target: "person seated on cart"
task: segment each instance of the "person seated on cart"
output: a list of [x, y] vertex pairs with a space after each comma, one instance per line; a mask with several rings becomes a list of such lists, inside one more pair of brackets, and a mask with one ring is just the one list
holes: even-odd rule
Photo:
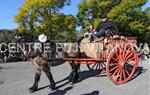
[[116, 25], [117, 24], [114, 24], [111, 20], [110, 22], [105, 14], [101, 15], [100, 14], [100, 19], [101, 23], [96, 27], [95, 32], [96, 33], [94, 33], [96, 37], [109, 36], [119, 35], [118, 34], [118, 29]]
[[95, 25], [91, 24], [88, 29], [87, 28], [85, 35], [84, 33], [84, 37], [85, 37], [89, 38], [87, 39], [90, 40], [90, 42], [94, 40], [94, 33], [95, 31], [94, 26]]
[[[109, 36], [113, 36], [118, 37], [118, 26], [117, 28], [116, 24], [114, 24], [111, 20], [110, 22], [105, 14], [104, 14], [99, 16], [100, 17], [100, 21], [101, 23], [95, 28], [97, 29], [93, 29], [92, 33], [92, 36], [89, 36], [88, 37], [91, 43], [91, 41], [93, 41], [92, 37], [93, 36], [95, 40], [95, 36], [96, 37], [100, 38], [99, 37]], [[78, 41], [78, 45], [82, 40], [83, 39], [87, 36], [84, 36], [89, 34], [90, 33], [85, 33], [85, 35], [81, 37]]]

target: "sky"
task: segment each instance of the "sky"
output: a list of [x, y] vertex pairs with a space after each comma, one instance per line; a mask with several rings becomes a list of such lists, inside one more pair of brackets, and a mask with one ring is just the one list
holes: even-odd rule
[[[18, 9], [20, 8], [23, 3], [24, 0], [1, 0], [0, 5], [0, 29], [14, 29], [18, 26], [14, 21], [13, 19], [16, 14], [18, 13]], [[78, 11], [77, 4], [78, 4], [82, 1], [80, 0], [72, 0], [71, 5], [69, 6], [64, 7], [61, 11], [63, 13], [69, 15], [67, 14], [71, 14], [76, 15]], [[148, 6], [150, 6], [150, 0], [148, 0], [148, 4], [147, 2], [143, 7], [143, 9], [147, 7]]]
[[0, 29], [13, 29], [17, 27], [17, 24], [14, 22], [13, 17], [17, 14], [19, 6], [20, 8], [24, 0], [0, 0]]

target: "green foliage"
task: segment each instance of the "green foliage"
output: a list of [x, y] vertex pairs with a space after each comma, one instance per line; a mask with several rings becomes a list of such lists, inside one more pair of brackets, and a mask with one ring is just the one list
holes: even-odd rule
[[16, 30], [11, 30], [3, 29], [1, 30], [0, 31], [0, 43], [3, 43], [14, 42], [14, 36], [16, 32]]
[[[69, 5], [70, 4], [70, 0], [25, 0], [24, 4], [22, 6], [19, 10], [19, 12], [14, 18], [15, 22], [19, 24], [18, 30], [21, 31], [28, 31], [34, 34], [39, 34], [43, 33], [49, 35], [53, 40], [57, 39], [57, 37], [59, 38], [58, 34], [64, 34], [60, 32], [68, 33], [64, 31], [68, 31], [69, 33], [67, 34], [71, 35], [75, 30], [76, 26], [76, 20], [74, 16], [72, 15], [65, 15], [59, 12], [59, 9], [63, 8], [65, 5]], [[61, 40], [65, 40], [69, 39], [66, 34], [66, 36]]]
[[[141, 39], [145, 41], [148, 41], [147, 38], [150, 38], [149, 31], [150, 33], [150, 7], [149, 7], [144, 10], [142, 10], [142, 6], [148, 1], [146, 0], [84, 0], [78, 5], [78, 9], [79, 11], [77, 15], [78, 19], [78, 24], [83, 27], [83, 28], [88, 26], [89, 24], [93, 22], [95, 27], [100, 23], [99, 19], [99, 15], [102, 14], [107, 14], [108, 18], [112, 20], [115, 24], [116, 23], [119, 29], [121, 35], [128, 35], [137, 36]], [[148, 37], [145, 37], [146, 36]]]
[[[76, 32], [73, 32], [71, 33], [67, 31], [63, 31], [65, 32], [61, 32], [56, 35], [56, 39], [55, 40], [54, 38], [55, 42], [59, 42], [63, 43], [68, 42], [76, 42], [77, 40]], [[67, 40], [66, 38], [67, 36]]]
[[116, 5], [120, 3], [122, 1], [120, 0], [83, 0], [78, 6], [79, 11], [77, 15], [78, 19], [78, 24], [84, 27], [86, 27], [86, 24], [89, 23], [94, 22], [95, 24], [95, 20], [97, 23], [97, 20], [94, 19], [98, 19], [100, 14], [105, 13], [107, 13], [113, 8], [114, 4]]

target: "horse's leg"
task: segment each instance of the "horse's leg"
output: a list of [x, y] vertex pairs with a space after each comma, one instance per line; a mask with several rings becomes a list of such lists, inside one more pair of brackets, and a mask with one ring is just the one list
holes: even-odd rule
[[35, 76], [33, 86], [29, 88], [29, 90], [31, 93], [37, 90], [38, 88], [38, 83], [40, 80], [41, 70], [37, 68], [36, 69]]
[[72, 82], [73, 85], [76, 81], [77, 83], [77, 81], [79, 78], [78, 71], [79, 65], [78, 65], [73, 62], [69, 62], [70, 65], [72, 70], [70, 74], [69, 75], [68, 80], [69, 78], [69, 82]]
[[74, 66], [75, 68], [74, 64], [71, 63], [73, 62], [69, 62], [69, 63], [71, 67], [71, 72], [68, 77], [70, 83], [71, 82], [72, 82], [74, 70]]
[[35, 76], [33, 86], [29, 88], [29, 90], [31, 93], [37, 90], [38, 88], [38, 84], [40, 80], [41, 72], [43, 68], [43, 64], [41, 63], [44, 62], [40, 60], [42, 59], [38, 56], [34, 58], [33, 59], [33, 63], [35, 67]]
[[76, 83], [78, 81], [79, 77], [78, 70], [80, 66], [80, 64], [78, 64], [72, 63], [75, 64], [75, 69], [73, 77], [73, 83]]
[[55, 88], [55, 82], [52, 75], [50, 71], [50, 68], [48, 64], [45, 64], [43, 70], [45, 73], [50, 82], [50, 86], [49, 86], [53, 91]]

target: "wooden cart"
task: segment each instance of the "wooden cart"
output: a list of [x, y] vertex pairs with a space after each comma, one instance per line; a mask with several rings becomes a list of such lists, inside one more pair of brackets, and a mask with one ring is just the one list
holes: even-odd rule
[[127, 82], [132, 79], [132, 78], [135, 73], [137, 67], [139, 63], [139, 57], [138, 59], [139, 54], [137, 52], [135, 47], [137, 39], [136, 37], [126, 37], [120, 36], [122, 37], [105, 37], [101, 39], [97, 40], [93, 42], [89, 42], [86, 38], [81, 41], [80, 48], [82, 53], [86, 54], [86, 57], [82, 58], [64, 58], [64, 60], [69, 61], [75, 61], [76, 64], [87, 64], [88, 68], [91, 70], [99, 70], [100, 74], [102, 74], [106, 72], [111, 81], [116, 84], [122, 84]]

